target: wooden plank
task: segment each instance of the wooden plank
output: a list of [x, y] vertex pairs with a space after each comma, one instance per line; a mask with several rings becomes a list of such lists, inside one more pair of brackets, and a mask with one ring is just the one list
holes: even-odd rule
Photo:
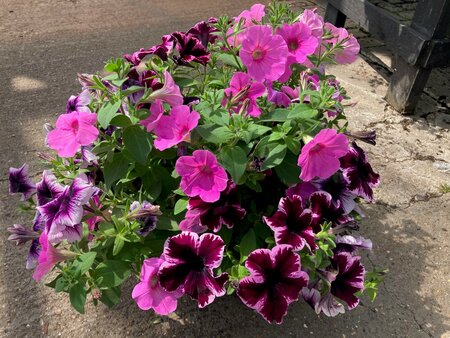
[[450, 0], [418, 0], [417, 6], [411, 25], [412, 28], [420, 32], [430, 40], [437, 38], [445, 38], [450, 32]]
[[433, 40], [429, 42], [429, 44], [425, 50], [425, 54], [420, 61], [420, 65], [424, 68], [449, 67], [450, 67], [450, 39], [444, 39], [440, 40]]
[[337, 27], [344, 27], [346, 19], [346, 15], [341, 12], [332, 5], [328, 3], [327, 5], [325, 14], [324, 19], [325, 21], [331, 23]]
[[420, 57], [420, 53], [428, 39], [420, 33], [408, 26], [401, 23], [392, 15], [388, 12], [364, 0], [329, 0], [330, 4], [364, 29], [372, 34], [376, 37], [384, 42], [397, 54], [403, 57], [409, 64], [416, 64]]

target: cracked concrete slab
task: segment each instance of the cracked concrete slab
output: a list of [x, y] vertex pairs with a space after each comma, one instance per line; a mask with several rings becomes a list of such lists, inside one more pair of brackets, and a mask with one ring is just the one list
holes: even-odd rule
[[[400, 115], [387, 106], [383, 99], [389, 74], [375, 71], [377, 64], [361, 59], [349, 67], [333, 66], [327, 70], [336, 74], [345, 86], [355, 105], [347, 108], [351, 130], [375, 129], [378, 134], [378, 146], [364, 145], [373, 166], [382, 176], [382, 184], [376, 192], [377, 203], [365, 205], [367, 216], [361, 225], [362, 235], [373, 240], [375, 249], [362, 257], [368, 267], [377, 266], [390, 269], [375, 303], [364, 300], [362, 306], [337, 318], [319, 317], [302, 302], [292, 306], [283, 326], [269, 326], [258, 315], [247, 309], [234, 297], [222, 298], [204, 310], [198, 310], [193, 302], [184, 300], [175, 314], [165, 318], [139, 310], [130, 298], [132, 282], [125, 286], [121, 303], [112, 311], [88, 304], [86, 316], [82, 316], [72, 310], [67, 297], [32, 281], [30, 272], [23, 268], [27, 248], [15, 247], [6, 241], [6, 226], [30, 220], [16, 209], [17, 198], [7, 196], [7, 167], [29, 162], [35, 175], [42, 169], [36, 156], [37, 152], [44, 150], [41, 124], [53, 121], [63, 108], [68, 97], [79, 90], [75, 78], [77, 72], [94, 72], [101, 69], [104, 60], [157, 42], [161, 34], [177, 29], [185, 29], [198, 20], [225, 13], [236, 14], [251, 5], [253, 1], [192, 1], [191, 11], [181, 10], [185, 4], [182, 0], [153, 1], [151, 8], [145, 0], [131, 2], [100, 0], [41, 0], [30, 3], [22, 0], [6, 0], [0, 13], [0, 73], [5, 83], [0, 89], [0, 127], [3, 141], [0, 145], [0, 215], [0, 336], [9, 337], [132, 337], [143, 336], [166, 337], [272, 337], [276, 336], [363, 337], [450, 337], [450, 277], [449, 246], [450, 194], [442, 194], [440, 184], [450, 184], [450, 154], [449, 115], [429, 101], [425, 101], [427, 112], [425, 118]], [[431, 87], [440, 96], [450, 96], [443, 88], [448, 78], [442, 75]], [[100, 34], [95, 32], [98, 23], [102, 23], [104, 31]], [[301, 6], [314, 6], [314, 2], [302, 0]], [[118, 5], [124, 5], [127, 11], [117, 13]]]

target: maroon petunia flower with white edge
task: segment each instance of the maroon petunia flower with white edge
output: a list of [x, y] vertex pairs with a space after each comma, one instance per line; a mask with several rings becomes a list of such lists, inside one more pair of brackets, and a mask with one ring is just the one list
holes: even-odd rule
[[281, 324], [284, 316], [286, 315], [289, 304], [299, 299], [300, 290], [308, 284], [309, 277], [306, 272], [302, 271], [299, 255], [293, 252], [291, 246], [287, 245], [280, 245], [275, 247], [271, 250], [267, 249], [259, 249], [252, 252], [249, 256], [245, 264], [251, 275], [242, 279], [237, 290], [238, 295], [244, 304], [260, 313], [269, 323], [275, 322]]
[[275, 241], [277, 245], [284, 244], [288, 244], [292, 246], [294, 251], [301, 250], [306, 246], [310, 251], [316, 249], [315, 237], [312, 226], [312, 222], [313, 218], [311, 210], [303, 208], [302, 198], [296, 194], [290, 197], [281, 198], [278, 207], [278, 209], [272, 217], [263, 217], [264, 222], [275, 232]]
[[213, 269], [218, 268], [222, 261], [225, 245], [220, 236], [208, 233], [200, 236], [192, 232], [183, 232], [180, 234], [169, 238], [165, 245], [162, 257], [164, 261], [161, 265], [158, 275], [161, 286], [165, 289], [170, 292], [177, 290], [181, 290], [198, 301], [198, 305], [201, 309], [214, 301], [215, 297], [219, 297], [224, 295], [226, 291], [224, 286], [228, 279], [228, 273], [223, 273], [214, 277]]

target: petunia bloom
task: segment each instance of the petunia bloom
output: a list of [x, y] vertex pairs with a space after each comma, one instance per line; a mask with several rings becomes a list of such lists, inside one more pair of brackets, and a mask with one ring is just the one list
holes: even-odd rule
[[278, 207], [278, 209], [272, 217], [263, 217], [264, 222], [274, 231], [276, 245], [285, 244], [291, 245], [295, 251], [301, 250], [306, 246], [311, 251], [316, 249], [315, 236], [312, 227], [312, 213], [310, 209], [304, 209], [301, 197], [297, 195], [293, 195], [292, 197], [281, 198]]
[[325, 28], [331, 31], [334, 37], [326, 41], [331, 43], [335, 50], [334, 54], [336, 62], [340, 64], [349, 64], [354, 62], [357, 58], [360, 50], [360, 46], [357, 40], [353, 35], [349, 34], [345, 28], [338, 28], [330, 23], [326, 23]]
[[320, 15], [316, 13], [316, 9], [311, 10], [307, 9], [305, 9], [300, 18], [300, 22], [305, 24], [310, 28], [312, 35], [319, 39], [319, 40], [322, 38], [323, 34], [323, 29], [324, 23], [323, 19]]
[[363, 198], [369, 202], [373, 201], [373, 193], [372, 188], [377, 187], [380, 183], [380, 178], [379, 174], [375, 173], [367, 160], [367, 157], [363, 149], [362, 149], [354, 142], [353, 142], [347, 154], [340, 159], [344, 178], [348, 183], [348, 189], [353, 193]]
[[187, 196], [192, 197], [198, 196], [205, 202], [216, 202], [220, 197], [220, 193], [227, 188], [228, 176], [226, 172], [218, 163], [217, 159], [214, 154], [207, 150], [197, 150], [193, 152], [192, 156], [182, 156], [177, 160], [175, 168], [177, 173], [182, 177], [180, 185], [181, 188]]
[[164, 113], [164, 108], [161, 100], [157, 99], [156, 101], [151, 104], [150, 111], [150, 115], [145, 119], [140, 121], [140, 124], [144, 126], [146, 128], [147, 132], [150, 132], [155, 129]]
[[132, 297], [136, 302], [140, 309], [145, 310], [153, 309], [158, 315], [166, 315], [175, 311], [177, 307], [177, 299], [181, 297], [184, 294], [178, 290], [171, 292], [169, 292], [162, 288], [159, 282], [158, 273], [161, 265], [164, 261], [163, 259], [154, 257], [154, 258], [145, 259], [141, 268], [140, 281], [133, 289], [132, 293]]
[[318, 41], [316, 37], [312, 35], [311, 30], [307, 25], [300, 22], [290, 24], [285, 24], [277, 29], [276, 33], [281, 36], [282, 36], [287, 45], [290, 54], [294, 56], [296, 63], [301, 63], [305, 62], [308, 56], [313, 54], [316, 49], [318, 45]]
[[156, 224], [158, 219], [157, 216], [161, 215], [160, 207], [152, 204], [148, 201], [144, 201], [140, 204], [138, 201], [134, 201], [130, 206], [130, 213], [126, 218], [139, 221], [142, 224], [138, 232], [141, 236], [146, 236], [152, 231], [156, 228]]
[[197, 23], [192, 28], [188, 30], [187, 34], [193, 36], [201, 41], [202, 45], [207, 49], [208, 43], [214, 43], [217, 39], [219, 35], [213, 34], [219, 31], [218, 29], [214, 28], [211, 24], [217, 23], [217, 18], [210, 18], [207, 22], [203, 21]]
[[299, 299], [300, 290], [308, 284], [308, 277], [307, 273], [301, 270], [300, 258], [298, 254], [294, 253], [291, 246], [287, 245], [278, 245], [271, 250], [267, 249], [259, 249], [254, 251], [249, 255], [245, 264], [251, 275], [242, 279], [239, 283], [237, 294], [244, 303], [244, 304], [260, 313], [269, 323], [275, 322], [281, 324], [284, 316], [286, 315], [289, 304]]
[[49, 202], [59, 196], [64, 190], [64, 186], [57, 182], [55, 175], [49, 170], [44, 170], [42, 176], [42, 180], [37, 183], [36, 186], [37, 194], [38, 206], [41, 206]]
[[61, 194], [51, 201], [37, 208], [45, 220], [45, 228], [50, 242], [57, 243], [65, 239], [71, 242], [81, 239], [82, 231], [81, 221], [84, 214], [83, 205], [87, 203], [94, 193], [96, 188], [89, 184], [82, 178], [75, 178], [70, 186], [66, 186]]
[[230, 87], [226, 88], [224, 92], [225, 94], [221, 105], [226, 106], [227, 102], [226, 97], [230, 98], [231, 110], [237, 113], [240, 111], [243, 105], [244, 101], [248, 100], [246, 111], [248, 115], [256, 117], [262, 114], [255, 99], [264, 95], [265, 91], [265, 86], [261, 83], [252, 81], [251, 77], [247, 73], [237, 72], [232, 77], [230, 83]]
[[196, 127], [200, 118], [200, 116], [198, 112], [190, 110], [189, 106], [181, 105], [172, 108], [169, 116], [165, 115], [160, 117], [157, 125], [154, 131], [157, 137], [154, 143], [156, 149], [162, 151], [187, 140], [190, 135], [190, 131]]
[[186, 34], [182, 32], [173, 32], [172, 36], [175, 42], [175, 46], [180, 55], [179, 58], [175, 58], [176, 62], [181, 65], [184, 65], [190, 62], [196, 62], [205, 65], [209, 62], [211, 56], [210, 54], [200, 40], [190, 34]]
[[80, 148], [82, 146], [86, 146], [91, 144], [96, 140], [99, 133], [98, 129], [95, 126], [97, 119], [97, 115], [94, 113], [78, 112], [74, 112], [67, 114], [63, 114], [58, 117], [56, 124], [56, 128], [49, 133], [47, 137], [48, 146], [52, 149], [56, 150], [60, 157], [73, 157]]
[[124, 54], [124, 58], [135, 66], [139, 65], [144, 58], [148, 55], [156, 55], [162, 59], [163, 61], [167, 61], [168, 57], [168, 54], [172, 51], [174, 42], [172, 35], [163, 35], [161, 39], [162, 39], [162, 43], [158, 45], [153, 46], [148, 49], [141, 48], [140, 50], [131, 54]]
[[32, 194], [36, 191], [36, 186], [33, 181], [29, 178], [28, 169], [28, 165], [24, 163], [20, 168], [16, 168], [10, 167], [9, 170], [9, 194], [21, 193], [22, 195], [21, 200], [24, 201], [30, 198]]
[[35, 239], [39, 238], [39, 233], [35, 232], [35, 231], [24, 226], [19, 224], [14, 224], [13, 227], [8, 227], [7, 230], [11, 235], [8, 238], [8, 240], [16, 242], [16, 245], [22, 245], [31, 240], [31, 241]]
[[348, 140], [344, 134], [337, 134], [336, 130], [332, 129], [323, 129], [309, 142], [302, 148], [298, 161], [298, 165], [302, 168], [300, 178], [304, 181], [310, 181], [315, 177], [319, 177], [325, 179], [329, 177], [337, 171], [340, 167], [339, 158], [348, 153]]
[[80, 94], [76, 96], [72, 95], [67, 102], [66, 107], [66, 113], [71, 113], [77, 111], [77, 112], [81, 112], [90, 113], [91, 112], [88, 106], [88, 105], [91, 101], [89, 90], [85, 89]]
[[343, 177], [342, 173], [339, 172], [327, 179], [315, 181], [313, 184], [317, 186], [318, 190], [326, 191], [332, 196], [332, 200], [334, 204], [342, 209], [345, 214], [349, 214], [353, 210], [355, 209], [356, 205], [355, 199], [356, 195], [349, 190], [347, 181]]
[[162, 257], [164, 261], [161, 265], [158, 275], [161, 286], [166, 290], [170, 292], [177, 290], [181, 290], [198, 301], [198, 305], [201, 309], [214, 301], [215, 297], [223, 296], [226, 292], [224, 286], [228, 279], [228, 273], [223, 273], [215, 277], [212, 270], [218, 268], [222, 261], [225, 245], [221, 237], [213, 234], [204, 234], [200, 236], [192, 232], [183, 232], [180, 234], [169, 238], [165, 245]]
[[245, 216], [246, 210], [242, 208], [240, 204], [236, 185], [229, 179], [227, 188], [221, 193], [219, 200], [213, 203], [204, 202], [201, 198], [197, 197], [190, 198], [185, 218], [179, 225], [180, 229], [184, 231], [205, 232], [208, 228], [216, 232], [220, 230], [222, 225], [226, 225], [230, 229], [240, 220]]
[[169, 72], [165, 71], [164, 74], [164, 82], [163, 87], [153, 91], [149, 96], [146, 101], [153, 102], [159, 99], [167, 103], [172, 106], [177, 106], [183, 104], [183, 97], [180, 90], [179, 86], [175, 83], [172, 77]]
[[266, 81], [266, 83], [268, 90], [267, 100], [280, 107], [288, 107], [291, 103], [291, 98], [283, 91], [279, 91], [273, 88], [273, 84], [272, 81]]
[[360, 249], [368, 250], [372, 250], [372, 242], [370, 239], [366, 239], [361, 236], [356, 237], [349, 235], [344, 235], [342, 236], [338, 235], [335, 240], [336, 248], [332, 250], [336, 253], [344, 252], [353, 253]]
[[240, 51], [240, 56], [244, 65], [247, 67], [249, 75], [257, 81], [261, 82], [264, 80], [276, 81], [284, 73], [285, 69], [286, 60], [288, 52], [288, 48], [283, 38], [278, 35], [272, 35], [272, 29], [268, 26], [253, 26], [248, 28], [247, 27], [246, 36], [242, 42], [242, 47]]
[[261, 22], [263, 17], [265, 16], [265, 6], [261, 4], [254, 4], [249, 10], [245, 10], [241, 12], [238, 16], [234, 18], [234, 26], [237, 26], [240, 22], [240, 26], [239, 28], [244, 31], [234, 34], [234, 27], [230, 28], [227, 32], [227, 36], [229, 36], [227, 40], [230, 46], [240, 46], [246, 34], [245, 28], [247, 28]]
[[313, 219], [312, 222], [313, 228], [316, 233], [320, 231], [320, 226], [324, 221], [330, 222], [334, 225], [340, 225], [354, 220], [351, 216], [345, 214], [343, 210], [340, 206], [340, 201], [333, 202], [332, 196], [328, 192], [322, 191], [318, 191], [311, 194], [310, 199], [310, 208], [312, 212]]

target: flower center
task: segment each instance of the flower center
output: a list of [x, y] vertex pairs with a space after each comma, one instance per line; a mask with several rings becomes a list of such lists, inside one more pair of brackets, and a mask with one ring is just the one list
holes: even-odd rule
[[78, 132], [79, 128], [79, 123], [77, 119], [76, 119], [72, 121], [71, 126], [72, 130], [76, 133]]
[[253, 60], [259, 60], [263, 58], [265, 53], [264, 51], [258, 48], [259, 49], [255, 49], [252, 53], [252, 56]]
[[324, 148], [324, 145], [320, 143], [318, 143], [314, 145], [310, 150], [310, 152], [316, 153], [320, 151], [320, 150]]
[[212, 172], [211, 168], [209, 166], [205, 165], [203, 165], [202, 167], [201, 165], [200, 171], [204, 174], [211, 174]]
[[299, 45], [297, 40], [290, 40], [288, 44], [288, 47], [290, 51], [294, 51], [298, 49]]

